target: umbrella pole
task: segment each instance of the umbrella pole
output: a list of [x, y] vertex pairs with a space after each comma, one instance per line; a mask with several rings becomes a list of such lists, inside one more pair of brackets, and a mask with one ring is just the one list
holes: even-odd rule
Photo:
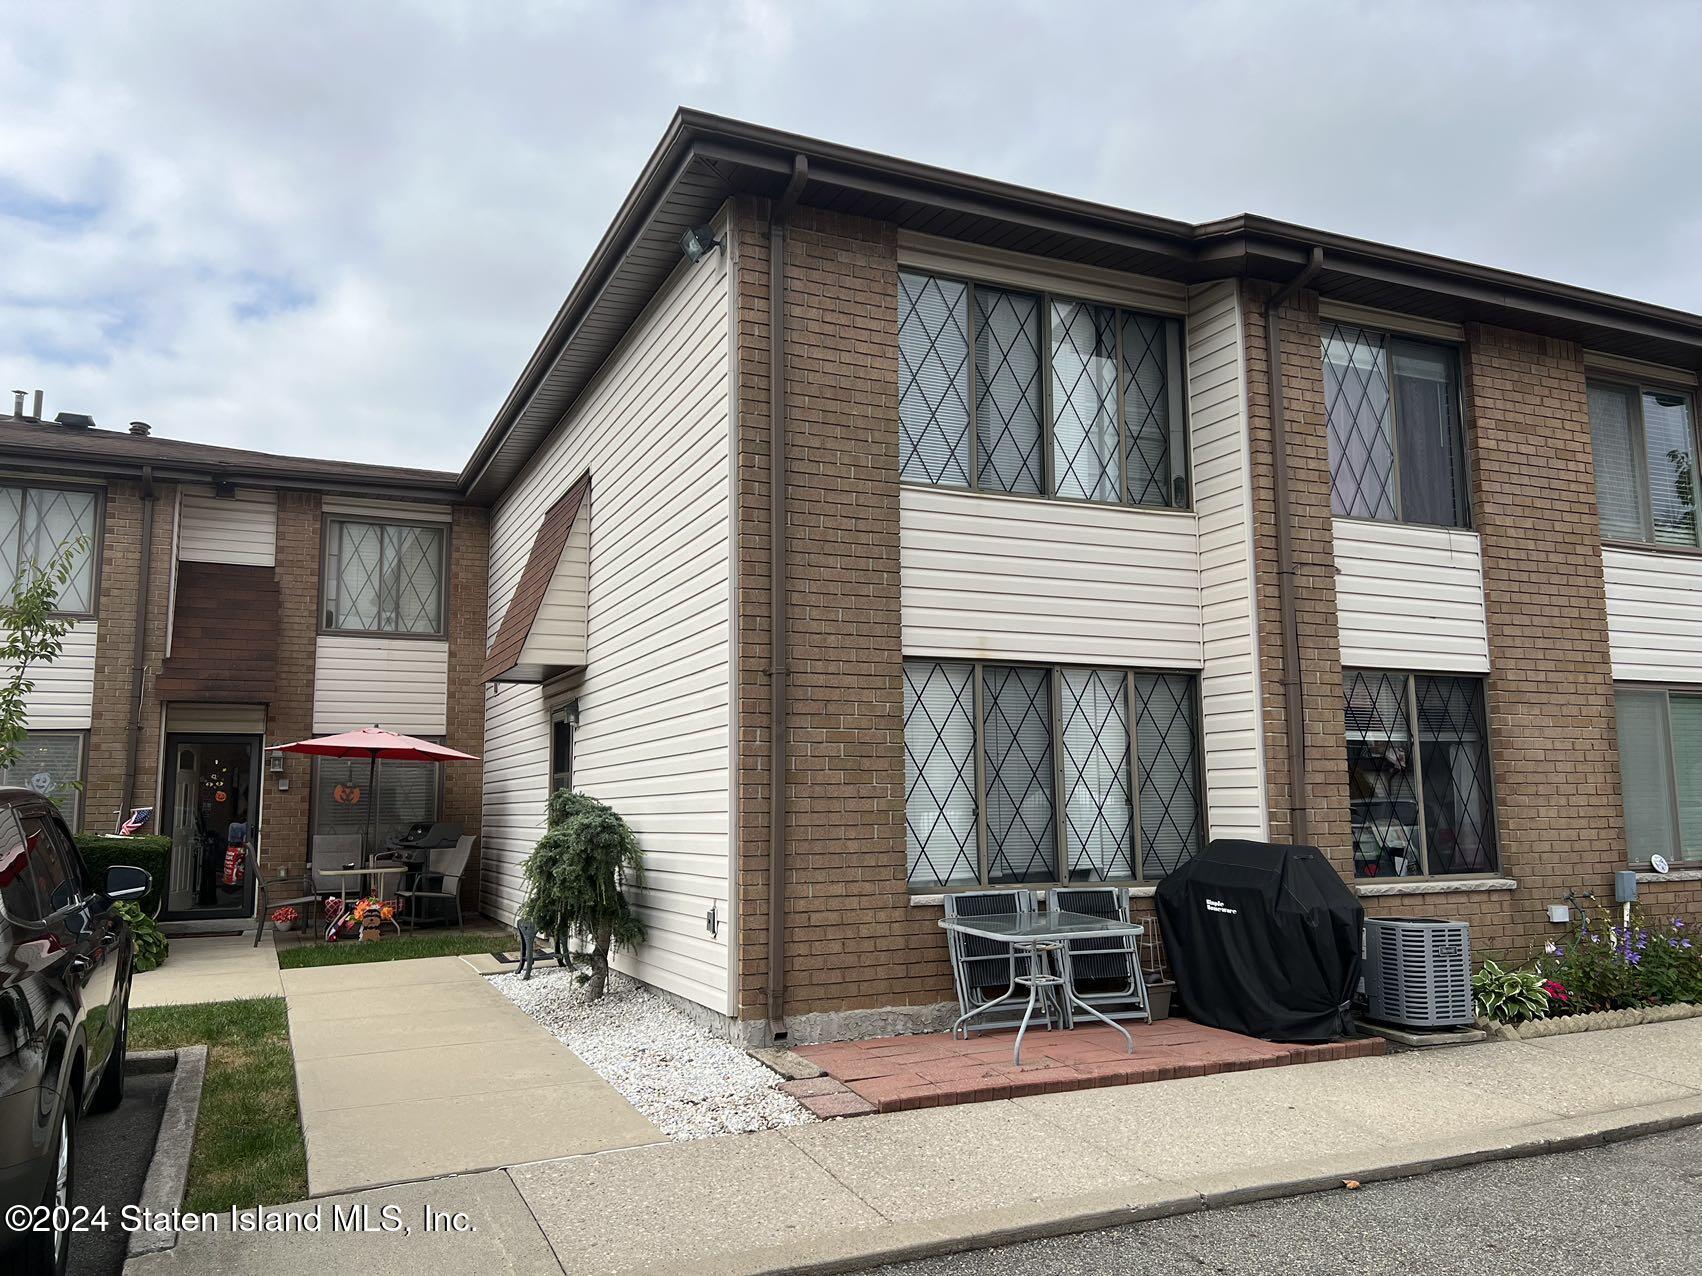
[[367, 841], [367, 852], [364, 863], [370, 864], [376, 851], [376, 806], [377, 800], [375, 778], [377, 749], [369, 751], [369, 780], [368, 787], [369, 823]]

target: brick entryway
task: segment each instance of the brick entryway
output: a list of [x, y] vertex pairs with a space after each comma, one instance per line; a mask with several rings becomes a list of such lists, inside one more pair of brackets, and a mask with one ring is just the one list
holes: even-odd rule
[[1019, 1097], [1043, 1093], [1155, 1081], [1383, 1054], [1385, 1042], [1375, 1037], [1318, 1045], [1275, 1044], [1173, 1018], [1157, 1024], [1130, 1024], [1135, 1053], [1127, 1054], [1121, 1036], [1103, 1025], [1063, 1031], [1031, 1030], [1024, 1040], [1022, 1067], [1012, 1065], [1013, 1031], [989, 1032], [964, 1041], [939, 1033], [792, 1048], [880, 1112]]

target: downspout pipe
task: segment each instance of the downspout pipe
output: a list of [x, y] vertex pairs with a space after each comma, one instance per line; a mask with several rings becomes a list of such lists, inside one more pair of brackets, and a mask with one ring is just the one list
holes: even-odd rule
[[770, 424], [769, 439], [770, 614], [771, 620], [769, 879], [767, 982], [769, 1027], [774, 1038], [785, 1038], [785, 887], [789, 686], [787, 603], [788, 568], [787, 551], [788, 516], [786, 466], [786, 336], [785, 273], [786, 223], [808, 180], [808, 162], [802, 154], [794, 156], [791, 177], [771, 210], [769, 222], [769, 355]]
[[1300, 662], [1299, 620], [1297, 612], [1288, 447], [1277, 315], [1322, 271], [1324, 255], [1321, 247], [1313, 247], [1307, 264], [1264, 304], [1264, 325], [1271, 425], [1278, 584], [1283, 656], [1282, 669], [1289, 778], [1289, 840], [1297, 845], [1309, 843], [1309, 812], [1306, 785], [1304, 677]]
[[144, 685], [147, 609], [150, 592], [151, 559], [156, 493], [152, 465], [143, 465], [141, 477], [142, 508], [137, 600], [135, 614], [130, 695], [130, 714], [127, 733], [126, 756], [122, 787], [122, 802], [116, 817], [122, 821], [135, 804], [135, 772], [139, 755]]

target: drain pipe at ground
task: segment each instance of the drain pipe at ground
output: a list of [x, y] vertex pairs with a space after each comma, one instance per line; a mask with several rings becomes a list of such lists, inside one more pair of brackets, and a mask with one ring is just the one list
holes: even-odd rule
[[785, 881], [788, 753], [787, 748], [788, 687], [787, 550], [785, 347], [785, 261], [786, 223], [808, 179], [808, 164], [804, 155], [795, 155], [789, 184], [771, 209], [769, 232], [770, 452], [769, 485], [771, 657], [768, 957], [767, 961], [768, 1022], [774, 1039], [786, 1037], [784, 1010], [785, 978]]
[[[135, 771], [139, 754], [144, 680], [147, 605], [149, 600], [153, 526], [156, 495], [151, 465], [143, 465], [141, 481], [141, 519], [140, 558], [132, 658], [130, 709], [126, 748], [126, 762], [122, 785], [122, 800], [114, 827], [120, 827], [132, 808], [135, 794]], [[97, 553], [96, 547], [91, 547], [91, 553]]]
[[1295, 596], [1295, 574], [1284, 396], [1282, 386], [1278, 314], [1323, 268], [1323, 250], [1315, 246], [1305, 267], [1263, 305], [1271, 427], [1278, 583], [1283, 652], [1283, 685], [1289, 777], [1289, 842], [1305, 845], [1309, 840], [1308, 804], [1305, 780], [1305, 734], [1304, 677], [1300, 662], [1299, 628]]

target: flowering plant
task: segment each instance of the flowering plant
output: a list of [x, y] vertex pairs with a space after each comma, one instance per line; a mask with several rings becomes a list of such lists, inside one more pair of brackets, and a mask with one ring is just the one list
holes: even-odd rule
[[274, 910], [271, 915], [271, 920], [276, 927], [287, 928], [295, 925], [301, 919], [298, 912], [293, 906], [285, 905]]
[[1635, 904], [1627, 916], [1604, 909], [1593, 916], [1582, 912], [1577, 929], [1565, 943], [1548, 942], [1534, 969], [1559, 991], [1549, 990], [1551, 1013], [1570, 1014], [1702, 1000], [1702, 951], [1692, 944], [1684, 918], [1674, 917], [1662, 924], [1654, 921]]

